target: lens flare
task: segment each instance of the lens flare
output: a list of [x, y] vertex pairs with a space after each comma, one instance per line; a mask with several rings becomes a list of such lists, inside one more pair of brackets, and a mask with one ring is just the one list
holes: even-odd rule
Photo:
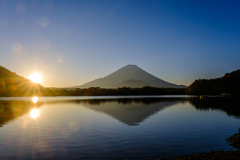
[[48, 18], [44, 17], [42, 17], [38, 20], [38, 24], [42, 27], [47, 27], [49, 25], [49, 21]]
[[15, 43], [13, 43], [11, 47], [12, 52], [15, 53], [20, 53], [21, 52], [23, 48], [21, 44], [17, 42]]
[[44, 153], [49, 152], [51, 153], [50, 150], [51, 152], [51, 147], [45, 142], [40, 140], [39, 142], [38, 140], [38, 142], [34, 144], [34, 148], [38, 150], [40, 152], [46, 152]]
[[63, 61], [62, 60], [62, 56], [58, 58], [57, 61], [58, 63], [62, 63]]
[[39, 110], [35, 108], [31, 110], [30, 115], [32, 118], [37, 118], [39, 115]]

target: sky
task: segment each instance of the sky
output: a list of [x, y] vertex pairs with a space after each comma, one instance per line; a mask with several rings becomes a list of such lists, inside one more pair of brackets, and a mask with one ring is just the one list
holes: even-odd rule
[[144, 0], [34, 0], [17, 1], [19, 0], [0, 0], [0, 65], [26, 78], [28, 78], [32, 73], [36, 72], [42, 74], [42, 80], [41, 84], [46, 87], [65, 87], [78, 86], [95, 79], [104, 77], [113, 72], [129, 64], [134, 64], [153, 75], [166, 81], [177, 84], [190, 85], [194, 80], [206, 78], [207, 79], [220, 77], [229, 72], [240, 69], [240, 1], [222, 0]]

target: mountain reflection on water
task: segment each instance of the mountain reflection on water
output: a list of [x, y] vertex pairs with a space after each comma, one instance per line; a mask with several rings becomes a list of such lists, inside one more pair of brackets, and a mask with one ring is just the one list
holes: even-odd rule
[[39, 103], [35, 104], [31, 101], [0, 101], [0, 127], [1, 127], [5, 124], [12, 121], [13, 120], [29, 112], [33, 109], [35, 108], [39, 108], [43, 103]]
[[88, 101], [87, 100], [84, 106], [98, 112], [104, 113], [125, 124], [131, 126], [139, 125], [139, 124], [152, 115], [164, 109], [177, 103], [184, 102], [186, 102], [186, 100], [180, 99], [117, 99], [119, 100], [114, 100], [108, 101], [104, 100], [104, 101], [100, 100]]
[[[40, 108], [44, 104], [70, 103], [80, 104], [86, 107], [99, 112], [104, 113], [120, 121], [127, 125], [137, 125], [143, 121], [150, 116], [156, 113], [169, 106], [182, 102], [186, 102], [186, 99], [170, 98], [172, 99], [156, 98], [148, 98], [126, 99], [98, 99], [76, 100], [62, 100], [54, 101], [40, 102], [36, 103], [36, 97], [33, 97], [32, 101], [0, 101], [0, 127], [9, 122], [29, 112], [35, 108]], [[29, 114], [32, 115], [32, 113]]]
[[207, 110], [219, 110], [226, 113], [230, 116], [233, 116], [240, 119], [240, 103], [238, 98], [228, 97], [214, 97], [201, 99], [196, 97], [192, 98], [147, 98], [111, 99], [99, 99], [63, 100], [40, 102], [36, 103], [36, 97], [33, 97], [33, 101], [0, 101], [0, 127], [5, 124], [29, 112], [34, 108], [38, 108], [45, 104], [67, 103], [71, 103], [80, 104], [92, 110], [109, 115], [111, 117], [125, 124], [130, 126], [134, 126], [138, 125], [142, 122], [149, 117], [166, 108], [175, 104], [180, 103], [184, 103], [188, 102], [194, 106], [198, 110], [206, 111]]
[[[188, 98], [153, 98], [119, 99], [95, 99], [81, 100], [77, 100], [61, 101], [67, 103], [73, 103], [84, 104], [84, 106], [93, 110], [106, 114], [119, 121], [131, 126], [138, 125], [142, 122], [149, 117], [162, 110], [175, 104], [180, 103], [184, 103], [188, 102], [198, 110], [202, 111], [211, 110], [218, 110], [226, 113], [230, 116], [233, 116], [240, 119], [240, 102], [238, 97], [211, 97], [202, 99], [198, 97], [192, 97]], [[52, 103], [58, 103], [57, 101]]]
[[52, 98], [50, 99], [42, 97], [40, 98], [29, 99], [18, 98], [21, 100], [0, 100], [0, 159], [69, 159], [69, 158], [82, 159], [154, 159], [174, 157], [179, 155], [203, 152], [208, 152], [212, 150], [230, 150], [234, 148], [225, 143], [226, 136], [230, 136], [237, 132], [239, 125], [239, 114], [238, 110], [239, 102], [233, 98], [208, 98], [204, 99], [194, 98], [144, 98], [106, 99], [81, 99], [77, 97]]

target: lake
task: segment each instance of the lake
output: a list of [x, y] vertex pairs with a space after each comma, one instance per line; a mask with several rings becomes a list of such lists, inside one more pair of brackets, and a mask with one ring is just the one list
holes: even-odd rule
[[240, 125], [240, 113], [236, 108], [239, 104], [238, 100], [230, 97], [211, 97], [207, 98], [186, 96], [125, 96], [121, 97], [52, 97], [0, 98], [0, 159], [108, 159], [153, 159], [175, 157], [180, 155], [221, 150], [236, 150], [224, 140], [237, 132]]

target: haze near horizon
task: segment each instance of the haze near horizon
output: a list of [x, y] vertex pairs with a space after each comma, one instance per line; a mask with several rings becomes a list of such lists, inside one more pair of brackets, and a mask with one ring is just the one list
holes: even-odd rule
[[77, 86], [107, 75], [128, 64], [134, 64], [142, 68], [153, 75], [166, 81], [176, 84], [190, 85], [195, 79], [204, 78], [214, 78], [223, 76], [226, 73], [239, 69], [240, 48], [239, 44], [240, 40], [240, 23], [239, 18], [240, 12], [239, 8], [240, 2], [223, 0], [217, 1], [192, 1], [188, 0], [184, 1], [168, 1], [152, 0], [148, 1], [136, 0], [126, 1], [128, 0], [78, 1], [66, 1], [60, 0], [56, 1], [52, 0], [14, 1], [0, 0], [0, 65], [28, 79], [34, 73], [41, 75], [41, 84], [46, 87], [62, 87]]

